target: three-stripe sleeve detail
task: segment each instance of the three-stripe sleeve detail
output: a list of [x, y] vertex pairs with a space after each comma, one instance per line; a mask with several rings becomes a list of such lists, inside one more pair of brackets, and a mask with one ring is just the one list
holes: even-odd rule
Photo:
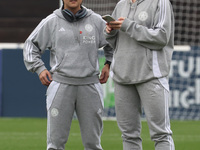
[[[57, 16], [54, 14], [49, 15], [46, 19], [45, 19], [42, 21], [41, 22], [30, 35], [27, 40], [28, 41], [32, 41], [32, 40], [38, 33], [47, 22], [53, 18]], [[26, 52], [25, 54], [26, 60], [32, 62], [30, 61], [34, 61], [33, 60], [32, 52], [34, 47], [32, 44], [33, 43], [28, 42], [26, 44], [25, 50], [26, 48]]]

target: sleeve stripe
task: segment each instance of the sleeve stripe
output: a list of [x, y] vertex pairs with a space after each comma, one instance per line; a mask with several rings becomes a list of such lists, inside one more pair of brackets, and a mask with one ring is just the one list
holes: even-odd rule
[[155, 26], [159, 27], [163, 27], [164, 21], [165, 21], [166, 13], [166, 0], [160, 0], [160, 10], [159, 23]]
[[32, 49], [32, 45], [28, 44], [26, 46], [27, 52], [28, 50], [27, 56], [27, 60], [30, 61], [32, 60], [32, 58], [31, 54], [32, 50], [30, 49]]
[[27, 43], [26, 45], [25, 58], [26, 61], [32, 61], [32, 57], [31, 52], [32, 54], [33, 45]]
[[[35, 29], [28, 38], [27, 40], [30, 41], [34, 38], [44, 25], [51, 19], [57, 16], [54, 14], [49, 15], [46, 19], [45, 19], [42, 21], [41, 22]], [[26, 45], [27, 43], [26, 48], [26, 53], [27, 51], [26, 57], [27, 61], [32, 61], [33, 60], [32, 56], [33, 46], [31, 43], [27, 42]]]
[[33, 38], [40, 30], [48, 21], [57, 16], [54, 14], [52, 14], [50, 15], [39, 24], [36, 28], [31, 34], [28, 39], [28, 40], [32, 40]]

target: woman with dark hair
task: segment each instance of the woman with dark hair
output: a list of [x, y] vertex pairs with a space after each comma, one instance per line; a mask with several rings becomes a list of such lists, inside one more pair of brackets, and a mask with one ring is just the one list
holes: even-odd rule
[[[106, 83], [109, 76], [109, 69], [113, 54], [113, 50], [108, 45], [103, 34], [103, 30], [106, 24], [99, 15], [81, 5], [83, 0], [64, 0], [63, 6], [55, 11], [41, 22], [28, 38], [25, 43], [24, 50], [24, 61], [26, 66], [29, 71], [37, 73], [43, 85], [48, 86], [47, 93], [47, 134], [47, 150], [64, 150], [69, 134], [74, 112], [76, 112], [79, 121], [82, 139], [85, 150], [102, 150], [101, 142], [100, 138], [103, 130], [102, 114], [103, 110], [103, 91], [100, 83]], [[106, 59], [105, 65], [99, 78], [98, 48], [104, 47], [104, 51]], [[51, 71], [47, 70], [41, 58], [41, 54], [48, 48], [50, 51], [50, 61]]]

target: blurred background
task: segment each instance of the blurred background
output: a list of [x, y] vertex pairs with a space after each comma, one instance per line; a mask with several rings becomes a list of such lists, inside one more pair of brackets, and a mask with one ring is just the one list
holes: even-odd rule
[[[22, 53], [23, 43], [40, 21], [55, 10], [61, 6], [62, 2], [58, 0], [36, 0], [32, 1], [22, 0], [0, 0], [0, 117], [46, 117], [46, 106], [45, 98], [46, 88], [40, 82], [37, 75], [27, 71], [24, 65]], [[174, 11], [175, 19], [175, 48], [171, 65], [171, 70], [169, 78], [171, 93], [170, 104], [170, 118], [176, 120], [200, 120], [200, 0], [171, 0]], [[120, 0], [83, 0], [83, 5], [102, 15], [111, 14], [116, 4]], [[113, 87], [113, 83], [110, 78], [107, 84], [103, 85], [104, 93], [105, 112], [104, 115], [105, 118], [115, 118]], [[49, 68], [49, 51], [47, 50], [43, 56], [43, 59]], [[99, 49], [99, 60], [102, 68], [104, 61], [103, 52]], [[144, 113], [142, 117], [146, 117]]]

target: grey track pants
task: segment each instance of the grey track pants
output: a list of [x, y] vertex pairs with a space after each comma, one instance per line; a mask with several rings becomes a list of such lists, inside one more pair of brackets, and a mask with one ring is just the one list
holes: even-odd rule
[[123, 150], [142, 150], [142, 140], [140, 136], [141, 130], [141, 124], [140, 120], [141, 110], [141, 106], [143, 106], [148, 124], [150, 132], [151, 139], [155, 142], [155, 150], [174, 150], [174, 144], [173, 140], [171, 136], [172, 132], [170, 128], [170, 123], [168, 111], [168, 107], [169, 91], [160, 83], [158, 79], [155, 79], [144, 83], [131, 85], [125, 85], [119, 84], [115, 82], [115, 94], [116, 112], [118, 125], [122, 133], [123, 143]]
[[103, 96], [101, 86], [100, 84], [94, 84], [78, 86], [63, 84], [53, 81], [50, 85], [47, 90], [47, 120], [47, 150], [64, 150], [68, 139], [71, 124], [73, 117], [74, 112], [76, 112], [79, 122], [81, 132], [82, 140], [85, 150], [102, 150], [100, 142], [100, 138], [102, 133], [103, 127], [102, 119], [101, 119], [103, 108]]

